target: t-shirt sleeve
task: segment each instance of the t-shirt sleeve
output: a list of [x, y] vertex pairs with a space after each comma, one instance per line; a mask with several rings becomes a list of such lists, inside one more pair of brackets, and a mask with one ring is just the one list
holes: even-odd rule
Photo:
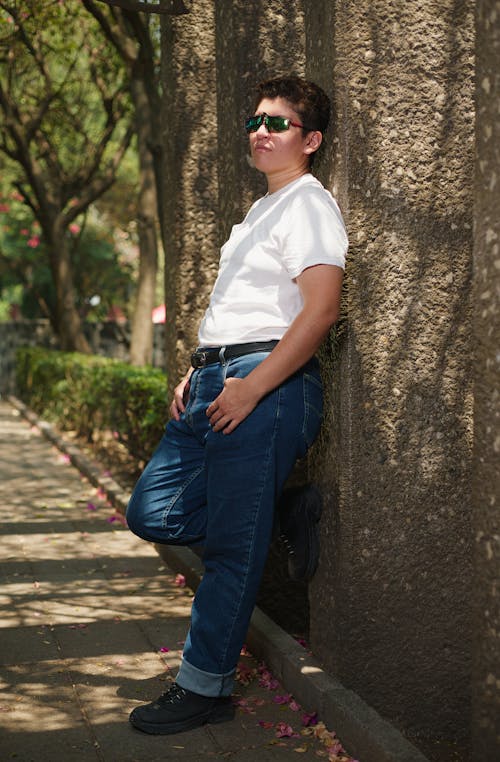
[[332, 196], [322, 190], [310, 189], [312, 190], [291, 200], [284, 215], [283, 224], [282, 254], [283, 262], [291, 278], [295, 278], [307, 268], [319, 264], [335, 265], [344, 269], [348, 243], [346, 231], [340, 210]]

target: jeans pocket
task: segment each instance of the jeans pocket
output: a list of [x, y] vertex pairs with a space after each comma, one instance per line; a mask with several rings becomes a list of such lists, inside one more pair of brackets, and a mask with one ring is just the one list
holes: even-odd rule
[[304, 413], [303, 432], [303, 436], [306, 448], [310, 447], [318, 435], [321, 425], [323, 409], [323, 396], [322, 383], [319, 374], [313, 374], [309, 372], [304, 372], [303, 379]]
[[182, 414], [187, 422], [192, 423], [192, 408], [196, 398], [198, 390], [200, 379], [200, 375], [199, 371], [195, 369], [191, 375], [189, 382], [189, 392], [185, 401], [185, 410], [183, 414]]

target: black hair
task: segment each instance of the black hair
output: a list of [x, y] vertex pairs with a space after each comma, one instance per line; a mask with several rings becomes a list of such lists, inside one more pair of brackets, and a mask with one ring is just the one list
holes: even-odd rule
[[289, 102], [300, 117], [305, 128], [305, 132], [312, 130], [317, 130], [324, 133], [328, 126], [330, 118], [330, 101], [324, 90], [313, 82], [295, 76], [271, 78], [256, 86], [254, 106], [255, 110], [263, 98], [274, 99], [280, 97], [285, 99]]

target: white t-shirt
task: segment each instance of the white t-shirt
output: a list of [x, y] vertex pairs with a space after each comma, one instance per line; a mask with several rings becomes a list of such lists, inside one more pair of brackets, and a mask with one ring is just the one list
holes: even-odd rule
[[212, 293], [209, 306], [201, 323], [198, 336], [199, 345], [205, 347], [280, 339], [303, 307], [301, 294], [295, 279], [308, 267], [320, 264], [336, 265], [344, 269], [348, 242], [342, 215], [334, 198], [312, 174], [305, 174], [274, 193], [266, 195], [253, 204], [242, 223], [235, 225], [226, 244], [222, 247], [218, 275]]

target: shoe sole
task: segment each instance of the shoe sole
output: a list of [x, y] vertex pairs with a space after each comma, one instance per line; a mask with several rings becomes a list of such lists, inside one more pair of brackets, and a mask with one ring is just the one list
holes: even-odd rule
[[233, 704], [215, 708], [206, 713], [192, 717], [182, 721], [169, 723], [146, 723], [135, 717], [133, 711], [128, 719], [133, 727], [145, 733], [157, 735], [165, 735], [174, 734], [194, 729], [207, 724], [216, 724], [232, 720], [235, 715], [235, 708]]

